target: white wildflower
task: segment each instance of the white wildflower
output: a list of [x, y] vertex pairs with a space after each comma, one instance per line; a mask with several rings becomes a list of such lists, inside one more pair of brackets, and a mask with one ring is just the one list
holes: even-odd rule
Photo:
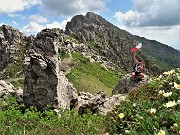
[[125, 130], [125, 133], [128, 134], [131, 132], [129, 130]]
[[180, 100], [179, 101], [178, 99], [177, 104], [180, 104]]
[[166, 72], [162, 73], [165, 75], [169, 75], [170, 71]]
[[152, 108], [149, 110], [151, 114], [155, 114], [156, 113], [156, 109], [154, 108]]
[[175, 70], [174, 69], [170, 71], [169, 74], [171, 74], [175, 73]]
[[174, 81], [174, 86], [176, 89], [180, 89], [180, 84], [178, 84], [175, 82]]
[[157, 135], [165, 135], [165, 131], [164, 130], [160, 130]]
[[136, 103], [133, 103], [133, 107], [136, 107]]
[[172, 92], [166, 92], [168, 93], [164, 93], [163, 96], [166, 97], [166, 98], [171, 96], [172, 94]]
[[164, 90], [160, 90], [158, 93], [159, 95], [160, 93], [160, 95], [164, 93]]
[[162, 77], [162, 75], [160, 75], [159, 78], [160, 80]]
[[170, 101], [164, 105], [168, 108], [172, 107], [176, 105], [176, 102], [174, 101]]
[[174, 127], [178, 127], [178, 124], [176, 123], [173, 124]]
[[180, 81], [180, 74], [178, 73], [176, 73], [176, 75], [179, 81]]

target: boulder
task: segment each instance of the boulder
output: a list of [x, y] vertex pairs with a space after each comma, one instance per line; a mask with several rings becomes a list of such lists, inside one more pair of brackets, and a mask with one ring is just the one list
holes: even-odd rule
[[134, 90], [132, 89], [136, 88], [142, 84], [147, 83], [148, 79], [148, 76], [145, 75], [143, 79], [140, 81], [137, 80], [133, 81], [131, 79], [131, 74], [126, 74], [128, 75], [123, 75], [125, 76], [121, 77], [118, 83], [115, 87], [112, 92], [113, 96], [115, 94], [123, 94], [128, 92], [129, 91]]
[[28, 43], [29, 48], [26, 52], [25, 60], [24, 64], [25, 80], [25, 86], [23, 94], [23, 98], [24, 102], [27, 106], [35, 106], [40, 110], [44, 110], [47, 106], [53, 109], [65, 108], [70, 109], [71, 100], [75, 100], [77, 97], [77, 93], [75, 89], [72, 85], [63, 74], [61, 71], [60, 66], [60, 56], [59, 58], [60, 47], [63, 43], [62, 36], [60, 29], [46, 29], [39, 32], [35, 38], [31, 38]]
[[13, 85], [10, 83], [5, 82], [4, 80], [0, 80], [0, 98], [4, 97], [6, 95], [13, 93], [15, 93], [15, 89]]
[[3, 81], [5, 80], [0, 80], [0, 98], [3, 98], [7, 96], [8, 95], [14, 95], [18, 103], [22, 103], [23, 99], [22, 101], [22, 96], [23, 90], [20, 88], [16, 88], [9, 82]]
[[76, 110], [78, 110], [79, 114], [82, 114], [87, 112], [88, 110], [92, 112], [93, 113], [98, 113], [102, 115], [106, 115], [109, 112], [117, 105], [122, 101], [125, 100], [126, 95], [120, 94], [114, 95], [110, 97], [106, 97], [105, 93], [102, 91], [101, 91], [96, 94], [92, 95], [93, 94], [83, 92], [79, 93], [78, 101], [76, 106]]

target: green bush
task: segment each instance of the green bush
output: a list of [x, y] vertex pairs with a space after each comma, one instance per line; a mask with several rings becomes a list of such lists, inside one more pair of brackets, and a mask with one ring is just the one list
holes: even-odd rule
[[58, 115], [55, 115], [53, 111], [51, 110], [40, 112], [34, 107], [30, 107], [29, 109], [26, 109], [24, 105], [18, 105], [14, 97], [7, 97], [3, 100], [5, 101], [0, 101], [1, 102], [6, 102], [6, 104], [0, 104], [0, 134], [8, 134], [17, 135], [25, 134], [30, 135], [34, 134], [47, 135], [53, 134], [54, 135], [58, 135], [62, 134], [63, 135], [67, 134], [70, 135], [91, 134], [102, 134], [104, 131], [104, 119], [102, 116], [96, 114], [92, 114], [91, 112], [88, 113], [83, 115], [79, 115], [77, 111], [71, 110], [73, 111], [65, 110], [61, 110]]
[[62, 50], [61, 52], [60, 50], [60, 56], [61, 60], [66, 59], [64, 58], [69, 58], [70, 57], [68, 53], [66, 51]]

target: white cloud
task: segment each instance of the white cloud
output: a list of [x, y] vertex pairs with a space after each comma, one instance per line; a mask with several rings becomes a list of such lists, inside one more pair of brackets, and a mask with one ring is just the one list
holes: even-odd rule
[[141, 27], [130, 27], [123, 25], [119, 25], [118, 27], [122, 29], [124, 29], [134, 35], [138, 35], [139, 36], [144, 37], [151, 40], [155, 40], [165, 44], [171, 46], [176, 49], [180, 49], [180, 29], [178, 25], [173, 26], [169, 26], [161, 27], [157, 26]]
[[136, 25], [137, 21], [136, 22], [137, 18], [137, 15], [134, 11], [130, 10], [124, 14], [121, 12], [115, 12], [115, 15], [112, 17], [114, 17], [119, 21], [129, 26], [133, 26]]
[[57, 28], [65, 30], [66, 23], [71, 20], [71, 18], [67, 18], [69, 19], [64, 20], [61, 22], [54, 21], [51, 23], [44, 24], [40, 24], [36, 22], [31, 21], [31, 22], [22, 28], [21, 31], [27, 35], [31, 35], [36, 34], [42, 30], [46, 28], [51, 28], [49, 29], [56, 28]]
[[65, 29], [67, 22], [71, 21], [72, 18], [70, 17], [67, 19], [62, 21], [61, 24], [63, 30], [65, 30]]
[[0, 27], [1, 26], [5, 23], [0, 23]]
[[119, 11], [115, 12], [114, 18], [119, 21], [119, 27], [126, 30], [131, 33], [135, 35], [138, 35], [144, 37], [148, 39], [156, 40], [160, 42], [171, 46], [177, 49], [180, 49], [180, 34], [179, 19], [180, 5], [180, 1], [178, 0], [170, 0], [172, 1], [166, 0], [133, 0], [134, 4], [134, 9], [130, 10], [125, 13], [123, 13]]
[[44, 29], [45, 29], [45, 27], [35, 22], [29, 22], [29, 24], [23, 27], [21, 31], [27, 35], [30, 35], [35, 34], [39, 32]]
[[19, 24], [15, 21], [12, 21], [13, 24], [17, 25]]
[[27, 19], [26, 18], [26, 16], [21, 14], [8, 13], [8, 17], [9, 16], [13, 18], [17, 17], [23, 20]]
[[37, 15], [32, 15], [27, 19], [30, 21], [34, 22], [43, 23], [48, 22], [47, 18], [44, 17], [39, 15], [40, 14], [35, 14]]
[[12, 13], [18, 11], [22, 11], [26, 8], [28, 8], [34, 5], [39, 4], [40, 4], [39, 0], [9, 0], [3, 1], [5, 0], [0, 0], [0, 14], [3, 13]]
[[41, 4], [43, 12], [44, 13], [52, 15], [55, 15], [68, 17], [79, 14], [85, 14], [85, 13], [90, 11], [93, 12], [99, 12], [107, 9], [104, 0], [92, 0], [88, 1], [82, 0], [52, 0], [43, 0]]
[[60, 23], [56, 21], [53, 22], [49, 24], [46, 24], [46, 28], [51, 28], [49, 29], [54, 28], [62, 28], [62, 27], [61, 23]]
[[125, 23], [126, 25], [131, 26], [141, 26], [139, 27], [148, 26], [165, 26], [178, 25], [179, 23], [179, 4], [180, 6], [179, 0], [170, 0], [172, 1], [166, 0], [160, 0], [162, 1], [156, 0], [134, 0], [134, 11], [130, 10], [125, 13], [120, 12], [120, 11], [115, 13], [114, 17], [118, 20], [122, 19]]

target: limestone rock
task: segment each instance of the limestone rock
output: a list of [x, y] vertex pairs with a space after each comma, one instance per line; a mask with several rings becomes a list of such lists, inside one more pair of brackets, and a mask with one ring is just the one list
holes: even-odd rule
[[[6, 69], [5, 69], [10, 63], [14, 63], [18, 61], [22, 61], [21, 60], [23, 56], [23, 52], [22, 54], [23, 48], [23, 40], [25, 37], [25, 35], [19, 31], [19, 30], [7, 25], [4, 25], [0, 26], [0, 72], [0, 78], [6, 78], [8, 75], [9, 74], [4, 72], [6, 72]], [[20, 65], [16, 63], [18, 66]], [[20, 68], [19, 72], [21, 70]]]
[[114, 89], [113, 88], [112, 94], [123, 94], [128, 92], [129, 91], [130, 91], [135, 88], [141, 85], [142, 84], [147, 83], [148, 79], [148, 76], [145, 75], [142, 81], [139, 81], [135, 82], [131, 80], [131, 74], [128, 74], [120, 78], [119, 82], [118, 83]]
[[16, 47], [16, 44], [20, 43], [23, 38], [26, 36], [18, 30], [10, 26], [6, 25], [2, 25], [1, 27], [0, 25], [0, 69], [1, 69], [5, 66], [10, 62], [10, 60], [14, 59], [14, 53], [16, 53], [18, 51], [18, 47]]
[[98, 113], [102, 115], [106, 115], [107, 113], [113, 109], [113, 107], [114, 107], [120, 103], [120, 101], [126, 100], [125, 99], [126, 95], [120, 94], [114, 95], [110, 97], [106, 97], [105, 93], [102, 91], [101, 91], [96, 94], [92, 95], [93, 94], [83, 92], [79, 93], [78, 102], [76, 107], [75, 107], [78, 111], [81, 114], [86, 113], [88, 109], [94, 113]]
[[46, 29], [38, 33], [36, 37], [31, 39], [30, 40], [28, 46], [31, 47], [27, 50], [24, 65], [25, 63], [25, 88], [23, 94], [23, 98], [26, 105], [29, 106], [33, 105], [37, 107], [38, 109], [43, 110], [48, 106], [53, 109], [65, 108], [70, 109], [71, 100], [73, 100], [77, 98], [77, 94], [75, 89], [72, 85], [62, 73], [60, 67], [60, 59], [59, 55], [60, 47], [63, 43], [63, 38], [60, 29]]
[[0, 80], [0, 98], [1, 98], [6, 95], [13, 93], [15, 93], [15, 91], [14, 87], [11, 83], [7, 83], [3, 80]]

